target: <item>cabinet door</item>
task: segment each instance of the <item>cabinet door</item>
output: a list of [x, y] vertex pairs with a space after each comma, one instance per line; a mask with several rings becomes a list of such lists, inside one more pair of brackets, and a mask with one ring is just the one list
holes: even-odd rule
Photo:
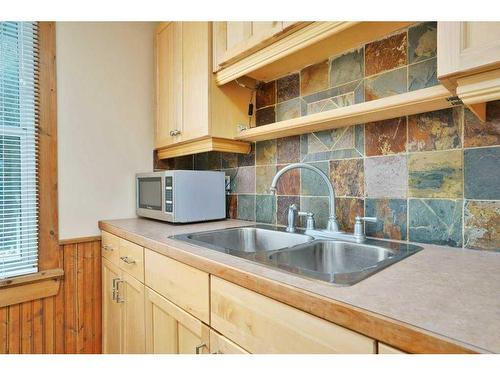
[[182, 73], [183, 79], [182, 86], [183, 103], [182, 107], [183, 115], [183, 125], [181, 134], [178, 137], [180, 141], [186, 141], [205, 136], [209, 134], [209, 92], [211, 65], [210, 66], [211, 46], [211, 26], [209, 22], [182, 22]]
[[406, 353], [398, 349], [394, 348], [390, 346], [379, 342], [378, 345], [378, 354], [406, 354]]
[[249, 354], [247, 351], [240, 347], [236, 344], [212, 329], [210, 329], [210, 353], [215, 354]]
[[256, 21], [252, 22], [214, 22], [214, 40], [215, 44], [214, 51], [214, 70], [216, 71], [223, 65], [229, 65], [232, 61], [236, 61], [243, 56], [248, 54], [264, 46], [265, 41], [283, 30], [283, 22], [279, 21]]
[[208, 353], [209, 339], [209, 328], [200, 321], [149, 288], [146, 288], [146, 352], [152, 354], [195, 354]]
[[159, 148], [164, 147], [179, 141], [179, 136], [172, 136], [170, 132], [179, 132], [182, 134], [182, 107], [183, 94], [182, 79], [183, 75], [182, 68], [182, 24], [179, 22], [169, 22], [160, 26], [157, 31], [155, 43], [156, 59], [156, 117], [155, 148]]
[[102, 258], [102, 314], [102, 350], [104, 354], [117, 354], [121, 353], [121, 324], [122, 318], [121, 311], [121, 305], [116, 302], [116, 282], [120, 280], [120, 269], [105, 258]]
[[500, 22], [438, 22], [438, 76], [441, 77], [457, 74], [488, 67], [490, 65], [500, 63]]
[[123, 324], [122, 343], [122, 353], [127, 354], [141, 354], [145, 353], [145, 315], [144, 317], [145, 294], [144, 285], [133, 277], [123, 271], [122, 278], [117, 285], [117, 296], [118, 302], [122, 304], [122, 320]]

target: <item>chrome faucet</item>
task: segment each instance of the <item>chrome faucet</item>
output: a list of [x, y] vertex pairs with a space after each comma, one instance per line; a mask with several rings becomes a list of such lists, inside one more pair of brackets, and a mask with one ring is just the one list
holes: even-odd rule
[[[340, 232], [338, 223], [336, 218], [335, 201], [335, 193], [334, 188], [329, 178], [323, 171], [316, 167], [305, 163], [294, 163], [285, 167], [276, 173], [271, 184], [270, 190], [275, 193], [278, 180], [283, 174], [293, 169], [301, 168], [310, 170], [315, 172], [321, 176], [321, 177], [327, 185], [329, 194], [329, 198], [330, 208], [329, 217], [327, 226], [326, 231], [336, 233]], [[290, 216], [290, 210], [289, 212], [289, 218]], [[289, 226], [290, 228], [290, 221]]]

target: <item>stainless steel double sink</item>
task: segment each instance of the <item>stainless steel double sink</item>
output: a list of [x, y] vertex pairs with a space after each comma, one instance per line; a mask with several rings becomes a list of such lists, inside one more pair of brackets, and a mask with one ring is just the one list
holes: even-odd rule
[[362, 243], [353, 242], [344, 239], [340, 240], [316, 235], [312, 236], [300, 231], [293, 233], [286, 232], [281, 228], [273, 226], [257, 225], [253, 226], [233, 228], [171, 236], [172, 238], [249, 260], [297, 274], [339, 285], [352, 285], [393, 264], [421, 250], [419, 246], [391, 241], [368, 239]]

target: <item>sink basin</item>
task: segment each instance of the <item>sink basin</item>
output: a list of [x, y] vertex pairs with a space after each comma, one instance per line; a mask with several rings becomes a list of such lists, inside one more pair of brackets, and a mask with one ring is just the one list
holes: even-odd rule
[[188, 242], [201, 244], [212, 249], [228, 253], [234, 252], [247, 253], [254, 253], [260, 251], [272, 251], [291, 247], [312, 241], [314, 238], [308, 235], [285, 232], [255, 227], [243, 227], [241, 228], [234, 228], [215, 231], [197, 233], [185, 235], [183, 239]]
[[267, 254], [267, 258], [261, 258], [261, 261], [285, 270], [291, 272], [304, 275], [332, 283], [347, 285], [352, 285], [411, 254], [423, 248], [417, 246], [395, 243], [391, 244], [394, 249], [381, 241], [369, 240], [361, 244], [344, 241], [330, 240], [318, 240], [306, 245], [298, 246], [291, 249], [278, 251]]
[[421, 250], [422, 247], [399, 242], [368, 239], [359, 244], [352, 235], [352, 242], [348, 234], [342, 234], [336, 238], [319, 231], [310, 234], [305, 234], [301, 231], [294, 233], [285, 232], [281, 227], [258, 225], [171, 236], [175, 239], [235, 256], [293, 273], [339, 285], [352, 285], [397, 262]]

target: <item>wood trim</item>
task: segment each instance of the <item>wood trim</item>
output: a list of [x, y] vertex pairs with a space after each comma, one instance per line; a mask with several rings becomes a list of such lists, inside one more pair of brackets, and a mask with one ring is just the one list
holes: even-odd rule
[[59, 245], [77, 244], [82, 243], [98, 241], [102, 240], [100, 235], [97, 236], [93, 236], [83, 237], [74, 238], [59, 240]]
[[29, 284], [49, 279], [57, 279], [61, 278], [64, 274], [64, 270], [60, 268], [48, 270], [27, 275], [19, 276], [11, 278], [3, 279], [0, 280], [0, 288], [7, 287], [17, 286]]
[[304, 311], [329, 321], [410, 353], [475, 353], [488, 351], [420, 328], [361, 308], [328, 298], [238, 269], [150, 239], [127, 231], [100, 220], [99, 225], [100, 230], [106, 231], [203, 271]]
[[397, 95], [322, 112], [249, 129], [242, 131], [235, 139], [250, 141], [259, 141], [289, 136], [342, 127], [361, 123], [365, 123], [436, 110], [451, 107], [451, 103], [447, 99], [450, 95], [449, 91], [442, 85], [435, 86]]
[[500, 99], [500, 69], [456, 79], [457, 81], [457, 94], [466, 105], [471, 105]]
[[210, 137], [205, 137], [203, 138], [197, 139], [180, 143], [158, 150], [157, 154], [159, 159], [164, 159], [182, 156], [211, 151], [215, 151], [236, 153], [249, 154], [251, 147], [249, 143], [242, 141], [237, 141], [229, 139]]
[[39, 22], [38, 36], [39, 40], [39, 136], [38, 153], [38, 162], [39, 198], [39, 215], [38, 222], [39, 226], [38, 251], [39, 260], [38, 265], [39, 270], [45, 270], [58, 267], [59, 248], [58, 239], [58, 202], [57, 167], [57, 108], [56, 85], [56, 55], [55, 22]]

